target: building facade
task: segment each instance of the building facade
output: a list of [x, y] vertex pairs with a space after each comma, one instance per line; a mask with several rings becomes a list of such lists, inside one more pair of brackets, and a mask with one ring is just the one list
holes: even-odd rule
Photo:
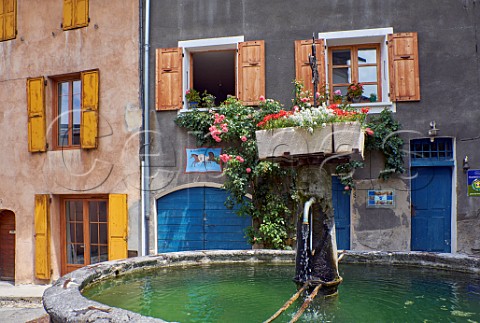
[[107, 2], [95, 0], [71, 1], [7, 0], [0, 2], [0, 102], [0, 125], [2, 129], [2, 159], [0, 189], [0, 279], [14, 280], [18, 283], [45, 283], [79, 267], [101, 261], [127, 257], [128, 253], [136, 255], [140, 247], [140, 186], [139, 137], [142, 121], [139, 93], [139, 5], [137, 1]]
[[[189, 171], [193, 153], [206, 155], [207, 151], [195, 151], [195, 138], [172, 122], [179, 113], [189, 113], [184, 94], [190, 88], [206, 89], [221, 99], [233, 94], [248, 104], [256, 104], [260, 95], [279, 100], [288, 108], [292, 98], [292, 79], [308, 79], [309, 71], [308, 58], [313, 34], [316, 40], [320, 79], [331, 93], [354, 80], [364, 82], [370, 102], [353, 105], [357, 107], [369, 106], [372, 115], [388, 108], [401, 124], [406, 173], [381, 181], [378, 176], [383, 167], [383, 157], [374, 152], [365, 155], [366, 166], [355, 173], [356, 191], [340, 201], [344, 223], [341, 245], [354, 250], [415, 250], [475, 254], [479, 252], [480, 242], [478, 236], [480, 201], [478, 197], [467, 195], [467, 167], [480, 168], [479, 138], [476, 123], [480, 116], [477, 110], [479, 74], [476, 31], [480, 16], [474, 1], [314, 1], [201, 1], [147, 1], [150, 21], [149, 56], [148, 62], [152, 67], [148, 76], [151, 140], [150, 151], [151, 184], [149, 228], [150, 232], [149, 247], [151, 252], [197, 248], [192, 241], [204, 248], [216, 247], [206, 233], [199, 238], [191, 234], [191, 224], [197, 218], [199, 231], [208, 232], [209, 217], [216, 217], [210, 209], [222, 209], [220, 199], [225, 192], [218, 189], [223, 180], [221, 173]], [[199, 206], [197, 212], [182, 206], [195, 199]], [[210, 194], [219, 197], [213, 206], [208, 203]], [[177, 219], [173, 214], [180, 213], [186, 216]], [[237, 233], [246, 223], [238, 223]], [[383, 197], [391, 202], [382, 204]]]

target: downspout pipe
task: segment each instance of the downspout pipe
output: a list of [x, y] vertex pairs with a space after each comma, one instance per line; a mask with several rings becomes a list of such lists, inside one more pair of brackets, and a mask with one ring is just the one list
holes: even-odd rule
[[149, 235], [150, 213], [150, 132], [150, 124], [149, 117], [150, 113], [149, 104], [149, 89], [150, 85], [149, 78], [149, 72], [150, 68], [149, 63], [149, 50], [150, 46], [149, 42], [150, 20], [150, 0], [145, 0], [145, 4], [142, 9], [143, 0], [139, 0], [142, 13], [140, 19], [146, 21], [143, 25], [144, 38], [143, 41], [144, 66], [143, 71], [143, 146], [142, 177], [141, 181], [142, 191], [142, 220], [143, 228], [142, 251], [142, 255], [149, 255]]
[[309, 218], [308, 220], [309, 211], [311, 206], [315, 201], [315, 197], [311, 197], [307, 202], [305, 202], [304, 206], [304, 210], [302, 223], [305, 224], [309, 224]]

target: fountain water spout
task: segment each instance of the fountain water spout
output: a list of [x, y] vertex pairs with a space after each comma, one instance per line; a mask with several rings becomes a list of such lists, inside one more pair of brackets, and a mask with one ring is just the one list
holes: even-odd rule
[[311, 197], [306, 203], [305, 201], [304, 208], [303, 219], [302, 223], [304, 224], [308, 224], [309, 222], [308, 218], [309, 212], [311, 206], [315, 201], [315, 197]]

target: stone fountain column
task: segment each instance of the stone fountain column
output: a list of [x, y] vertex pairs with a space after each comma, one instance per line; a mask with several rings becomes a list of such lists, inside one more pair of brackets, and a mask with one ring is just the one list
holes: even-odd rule
[[338, 286], [341, 281], [338, 271], [337, 246], [336, 245], [334, 215], [332, 204], [332, 196], [331, 192], [332, 182], [331, 176], [332, 172], [331, 165], [325, 165], [321, 166], [302, 166], [298, 168], [297, 185], [302, 201], [302, 206], [313, 197], [315, 199], [311, 207], [311, 216], [308, 217], [308, 226], [303, 220], [303, 208], [302, 215], [298, 217], [297, 236], [296, 271], [294, 279], [299, 286], [303, 285], [307, 282], [313, 287], [321, 283], [323, 285], [319, 292], [324, 295], [333, 295], [337, 293]]

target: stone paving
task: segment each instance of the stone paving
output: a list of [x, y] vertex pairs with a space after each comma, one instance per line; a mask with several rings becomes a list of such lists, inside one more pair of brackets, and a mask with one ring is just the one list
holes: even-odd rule
[[47, 323], [50, 321], [48, 315], [44, 309], [42, 303], [42, 295], [46, 288], [50, 287], [50, 285], [15, 285], [10, 282], [0, 281], [0, 322], [7, 322], [15, 323], [19, 322], [40, 323]]

